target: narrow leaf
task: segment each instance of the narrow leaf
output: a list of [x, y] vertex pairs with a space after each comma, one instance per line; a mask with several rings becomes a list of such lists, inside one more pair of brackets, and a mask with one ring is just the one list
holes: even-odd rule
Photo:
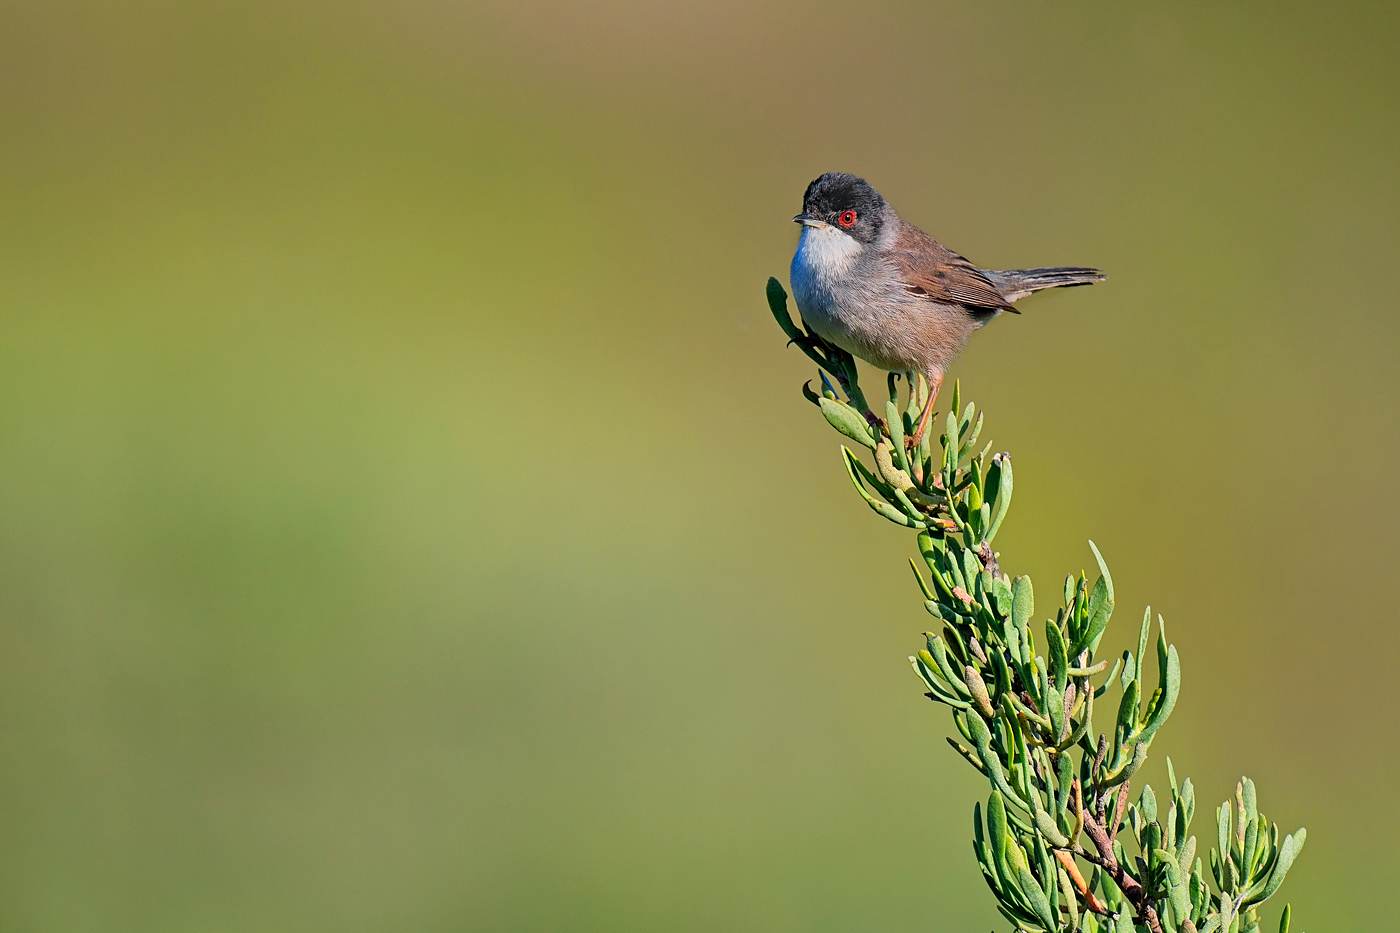
[[1016, 577], [1012, 583], [1012, 590], [1013, 594], [1011, 614], [1013, 623], [1018, 630], [1023, 632], [1027, 630], [1030, 619], [1034, 612], [1034, 599], [1032, 583], [1030, 577], [1022, 575]]
[[1035, 825], [1052, 845], [1058, 848], [1066, 847], [1069, 843], [1068, 837], [1058, 828], [1053, 817], [1043, 809], [1037, 807], [1035, 814]]
[[795, 325], [787, 309], [787, 294], [776, 277], [769, 277], [766, 287], [766, 295], [771, 311], [780, 327], [791, 341], [802, 341], [805, 336]]
[[842, 402], [821, 398], [819, 404], [822, 412], [826, 419], [838, 432], [872, 450], [876, 447], [876, 440], [871, 434], [870, 428], [864, 417]]
[[1164, 724], [1174, 708], [1180, 689], [1180, 665], [1178, 655], [1174, 646], [1169, 646], [1164, 656], [1159, 652], [1159, 662], [1164, 662], [1159, 676], [1162, 684], [1162, 694], [1155, 706], [1149, 721], [1144, 728], [1141, 736], [1142, 740], [1150, 740], [1158, 729]]
[[1282, 883], [1295, 858], [1301, 850], [1306, 838], [1306, 828], [1300, 828], [1296, 833], [1286, 836], [1280, 849], [1277, 861], [1265, 887], [1257, 896], [1250, 898], [1247, 905], [1261, 903], [1273, 895]]
[[1088, 619], [1084, 630], [1076, 640], [1069, 656], [1076, 658], [1086, 649], [1096, 649], [1113, 611], [1114, 600], [1112, 579], [1105, 562], [1095, 544], [1090, 540], [1090, 546], [1098, 563], [1101, 575], [1096, 582], [1088, 602]]
[[1013, 489], [1013, 474], [1010, 453], [1000, 453], [993, 456], [993, 464], [1000, 462], [1001, 474], [996, 497], [988, 500], [994, 502], [994, 510], [988, 526], [983, 535], [983, 540], [989, 542], [994, 539], [1008, 511]]
[[1054, 682], [1056, 689], [1062, 692], [1066, 689], [1067, 682], [1068, 660], [1064, 638], [1054, 621], [1047, 620], [1046, 624], [1047, 650], [1049, 670]]

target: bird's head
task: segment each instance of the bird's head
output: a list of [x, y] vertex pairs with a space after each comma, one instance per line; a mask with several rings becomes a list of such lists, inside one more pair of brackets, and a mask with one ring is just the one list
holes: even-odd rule
[[811, 182], [804, 193], [802, 213], [794, 217], [794, 221], [808, 227], [829, 228], [851, 237], [863, 244], [871, 243], [876, 239], [884, 223], [887, 203], [863, 178], [846, 173], [829, 172]]

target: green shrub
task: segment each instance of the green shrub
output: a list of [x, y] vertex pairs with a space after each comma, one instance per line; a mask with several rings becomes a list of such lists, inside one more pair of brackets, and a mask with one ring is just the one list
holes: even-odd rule
[[[1255, 785], [1246, 777], [1218, 811], [1207, 875], [1190, 829], [1196, 802], [1190, 778], [1179, 785], [1169, 758], [1170, 797], [1163, 812], [1150, 785], [1131, 801], [1131, 783], [1179, 698], [1180, 662], [1159, 615], [1155, 645], [1158, 686], [1146, 697], [1143, 674], [1152, 633], [1150, 610], [1143, 615], [1134, 651], [1126, 649], [1112, 665], [1096, 658], [1115, 606], [1112, 576], [1091, 541], [1098, 578], [1067, 576], [1055, 617], [1036, 627], [1032, 580], [1006, 576], [991, 545], [1006, 516], [1014, 489], [1010, 456], [977, 448], [983, 418], [955, 384], [941, 437], [929, 431], [915, 448], [906, 445], [928, 389], [921, 379], [912, 382], [901, 410], [895, 374], [888, 378], [889, 399], [877, 415], [865, 401], [853, 357], [793, 322], [782, 285], [770, 278], [767, 293], [772, 312], [787, 336], [820, 367], [820, 392], [802, 388], [833, 428], [868, 452], [870, 464], [843, 444], [843, 464], [856, 491], [876, 514], [915, 533], [927, 576], [910, 561], [935, 631], [926, 633], [926, 646], [910, 659], [930, 699], [949, 708], [958, 735], [948, 743], [990, 783], [988, 800], [973, 806], [973, 851], [999, 910], [1016, 931], [1198, 933], [1256, 933], [1259, 905], [1275, 894], [1306, 839], [1303, 828], [1286, 837], [1257, 810]], [[1108, 733], [1094, 733], [1095, 706], [1116, 683], [1119, 697]], [[1279, 930], [1288, 933], [1290, 908], [1284, 907]]]

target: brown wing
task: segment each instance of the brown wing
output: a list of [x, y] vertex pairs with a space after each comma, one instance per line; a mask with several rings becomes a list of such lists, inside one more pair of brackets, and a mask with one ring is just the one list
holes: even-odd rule
[[974, 311], [978, 309], [1017, 311], [986, 276], [966, 259], [950, 250], [916, 227], [905, 222], [889, 254], [910, 293], [934, 302], [963, 305]]

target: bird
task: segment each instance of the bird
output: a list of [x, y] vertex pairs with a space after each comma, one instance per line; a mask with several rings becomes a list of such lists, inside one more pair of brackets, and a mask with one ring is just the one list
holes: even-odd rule
[[905, 441], [911, 449], [923, 440], [946, 369], [966, 345], [972, 333], [1004, 312], [1020, 313], [1013, 303], [1041, 289], [1092, 284], [1107, 279], [1103, 271], [1085, 267], [1046, 267], [1003, 271], [979, 268], [898, 215], [892, 206], [864, 179], [849, 173], [829, 172], [812, 181], [805, 190], [801, 212], [792, 219], [803, 226], [789, 272], [794, 298], [804, 321], [822, 339], [883, 370], [904, 374], [913, 390], [915, 374], [926, 378], [930, 390], [916, 429]]

